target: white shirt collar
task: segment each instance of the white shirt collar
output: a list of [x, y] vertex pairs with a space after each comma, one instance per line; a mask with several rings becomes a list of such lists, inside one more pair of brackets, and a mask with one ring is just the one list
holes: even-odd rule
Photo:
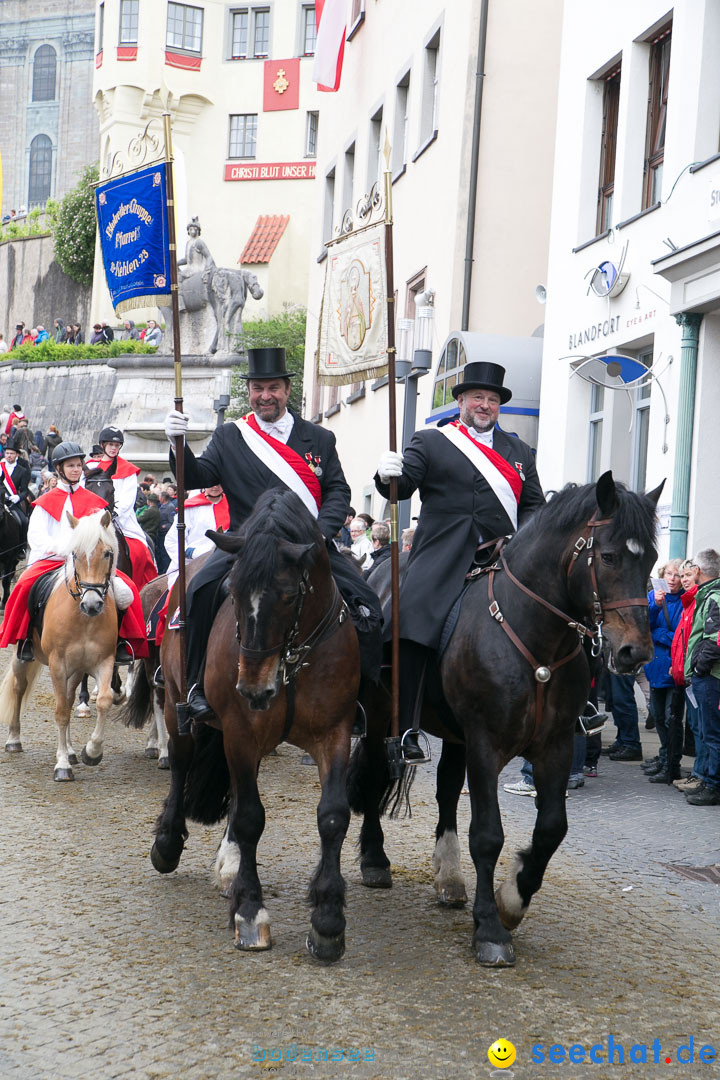
[[473, 426], [468, 426], [467, 430], [474, 440], [490, 447], [491, 449], [493, 446], [493, 439], [494, 427], [486, 432], [478, 432]]
[[266, 434], [284, 443], [287, 443], [294, 424], [294, 417], [287, 409], [283, 416], [272, 422], [265, 421], [255, 414], [256, 421], [261, 430]]

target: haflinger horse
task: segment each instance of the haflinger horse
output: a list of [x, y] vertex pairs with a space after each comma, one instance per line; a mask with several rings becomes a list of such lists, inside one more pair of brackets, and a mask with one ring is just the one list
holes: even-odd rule
[[360, 673], [358, 638], [331, 573], [326, 543], [315, 521], [294, 492], [274, 489], [261, 496], [252, 513], [237, 533], [208, 532], [217, 547], [236, 556], [228, 580], [229, 594], [215, 620], [208, 645], [204, 690], [217, 718], [216, 729], [194, 723], [192, 736], [178, 736], [176, 705], [179, 699], [180, 659], [178, 633], [166, 631], [160, 652], [166, 687], [165, 719], [170, 735], [171, 788], [158, 822], [150, 858], [160, 873], [172, 872], [178, 865], [187, 833], [185, 815], [207, 824], [222, 820], [229, 808], [228, 831], [218, 856], [228, 863], [228, 846], [235, 849], [237, 868], [230, 890], [230, 914], [235, 930], [235, 945], [242, 950], [259, 950], [271, 947], [271, 929], [256, 865], [257, 846], [266, 820], [257, 782], [260, 760], [285, 740], [311, 753], [317, 762], [322, 790], [317, 812], [322, 856], [310, 885], [311, 923], [306, 946], [315, 959], [337, 961], [344, 953], [344, 887], [339, 858], [350, 819], [346, 779]]
[[73, 531], [64, 566], [55, 571], [54, 587], [45, 607], [41, 632], [34, 630], [33, 641], [35, 661], [22, 663], [15, 657], [0, 687], [0, 715], [11, 714], [6, 752], [22, 752], [20, 732], [21, 709], [28, 699], [43, 663], [49, 668], [56, 700], [55, 718], [58, 729], [58, 742], [54, 780], [71, 782], [74, 778], [72, 767], [78, 760], [69, 738], [69, 723], [76, 690], [85, 672], [92, 672], [98, 686], [96, 727], [80, 755], [84, 764], [94, 766], [102, 761], [104, 734], [109, 710], [113, 703], [112, 682], [118, 623], [113, 587], [118, 549], [109, 511], [100, 510], [79, 520], [68, 514]]
[[[616, 482], [608, 471], [595, 484], [563, 488], [515, 534], [489, 569], [472, 573], [459, 606], [459, 617], [439, 663], [440, 688], [422, 714], [422, 728], [444, 740], [437, 772], [438, 819], [433, 865], [437, 898], [445, 906], [461, 906], [466, 900], [457, 833], [457, 804], [467, 771], [471, 810], [469, 845], [476, 872], [473, 945], [478, 962], [489, 967], [513, 966], [515, 957], [510, 931], [519, 925], [567, 828], [565, 796], [571, 763], [575, 725], [588, 697], [591, 673], [583, 644], [597, 654], [605, 641], [618, 673], [631, 673], [653, 656], [649, 627], [645, 585], [655, 560], [656, 506], [662, 486], [647, 495], [635, 494]], [[384, 705], [376, 700], [366, 709], [371, 723], [367, 738], [357, 744], [350, 767], [350, 801], [353, 811], [364, 814], [360, 840], [363, 885], [390, 888], [392, 880], [379, 817], [389, 804], [396, 808], [401, 789], [414, 775], [391, 781], [384, 750], [388, 711], [386, 694]], [[532, 761], [538, 813], [530, 847], [520, 852], [506, 880], [493, 893], [495, 868], [504, 840], [497, 790], [499, 772], [518, 754]], [[389, 571], [383, 565], [371, 582], [380, 592]]]

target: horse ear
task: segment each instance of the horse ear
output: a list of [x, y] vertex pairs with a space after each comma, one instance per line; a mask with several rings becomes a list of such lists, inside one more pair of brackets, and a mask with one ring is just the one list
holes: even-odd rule
[[213, 541], [220, 550], [236, 555], [240, 553], [244, 545], [244, 540], [236, 534], [211, 530], [207, 530], [205, 535]]
[[284, 542], [279, 547], [279, 552], [284, 559], [291, 564], [301, 566], [311, 560], [307, 557], [315, 550], [315, 545], [311, 543], [307, 544], [300, 544], [288, 542]]
[[602, 515], [606, 517], [612, 515], [617, 508], [618, 504], [616, 488], [612, 472], [609, 470], [601, 475], [596, 484], [596, 501]]
[[651, 491], [646, 493], [646, 498], [650, 499], [656, 507], [659, 500], [659, 498], [664, 488], [665, 482], [666, 484], [666, 479], [663, 480], [656, 488]]
[[70, 511], [66, 511], [66, 514], [72, 528], [75, 529], [79, 523], [79, 519], [75, 518]]
[[101, 524], [105, 529], [110, 525], [112, 518], [109, 509], [106, 509], [103, 513], [101, 519]]

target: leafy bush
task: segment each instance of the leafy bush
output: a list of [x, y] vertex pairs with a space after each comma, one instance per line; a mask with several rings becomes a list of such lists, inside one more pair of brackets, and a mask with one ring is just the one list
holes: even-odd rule
[[[291, 381], [290, 407], [297, 412], [301, 411], [303, 392], [303, 376], [305, 349], [306, 310], [301, 307], [288, 309], [278, 315], [265, 319], [244, 322], [240, 341], [243, 352], [250, 348], [285, 347], [287, 370], [295, 372], [296, 376]], [[234, 371], [232, 376], [231, 395], [231, 405], [227, 412], [228, 418], [236, 418], [247, 413], [249, 406], [246, 384], [239, 371]]]
[[3, 359], [26, 363], [31, 362], [63, 362], [120, 356], [126, 354], [153, 354], [157, 351], [155, 347], [139, 341], [114, 341], [109, 344], [99, 345], [80, 345], [58, 344], [51, 339], [38, 345], [26, 345], [14, 348], [11, 352], [4, 355]]
[[55, 256], [60, 267], [71, 279], [84, 286], [92, 285], [95, 251], [96, 222], [94, 189], [91, 184], [98, 179], [98, 165], [91, 165], [85, 169], [77, 186], [66, 194], [57, 211], [51, 210], [52, 229], [54, 241]]

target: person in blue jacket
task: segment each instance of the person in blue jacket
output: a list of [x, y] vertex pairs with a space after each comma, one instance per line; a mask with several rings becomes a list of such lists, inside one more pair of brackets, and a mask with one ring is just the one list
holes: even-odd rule
[[684, 688], [676, 686], [671, 673], [671, 648], [675, 630], [679, 624], [682, 614], [681, 596], [683, 591], [679, 570], [681, 560], [673, 559], [668, 562], [660, 573], [667, 586], [667, 591], [653, 590], [648, 595], [650, 627], [654, 644], [654, 657], [644, 668], [651, 690], [651, 707], [661, 745], [657, 763], [646, 771], [651, 783], [662, 783], [671, 784], [673, 780], [680, 778], [680, 763], [682, 755], [683, 735]]

